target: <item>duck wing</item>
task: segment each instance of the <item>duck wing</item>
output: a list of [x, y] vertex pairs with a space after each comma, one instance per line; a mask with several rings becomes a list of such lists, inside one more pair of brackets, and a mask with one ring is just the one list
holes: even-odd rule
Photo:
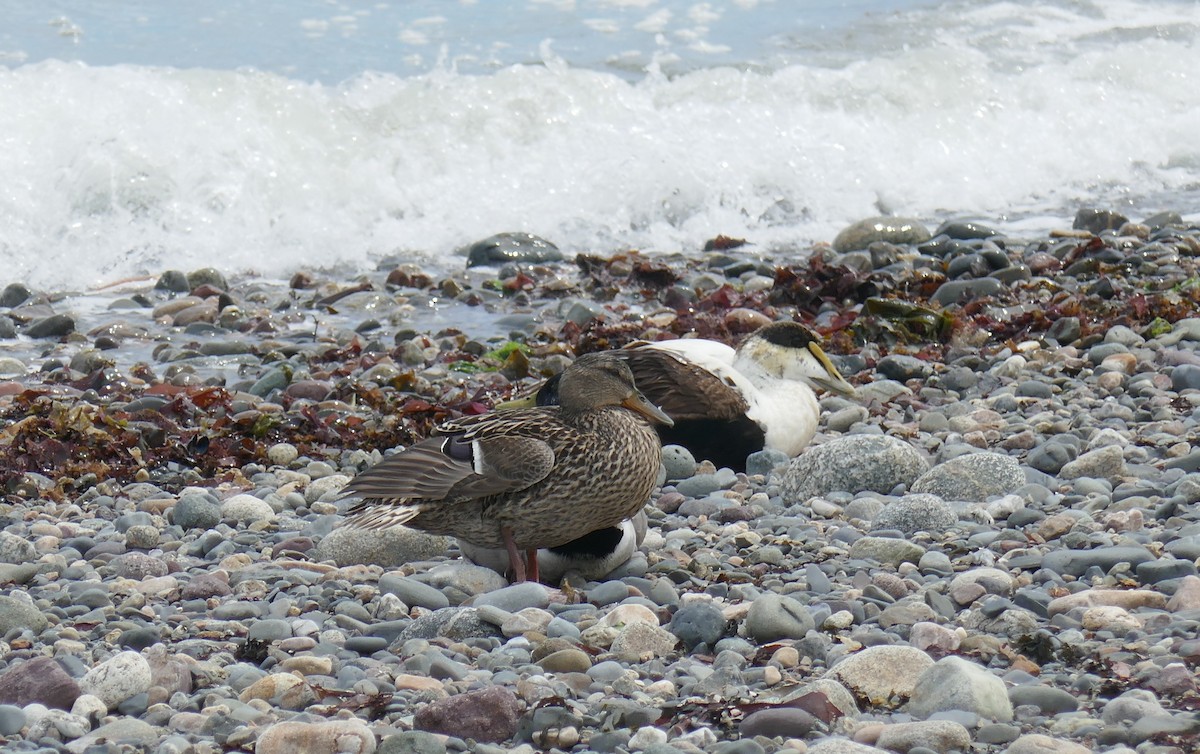
[[629, 364], [637, 385], [644, 395], [676, 421], [695, 419], [712, 419], [729, 421], [744, 417], [749, 407], [745, 385], [748, 381], [729, 365], [718, 360], [706, 363], [691, 360], [673, 351], [658, 347], [659, 343], [635, 343], [617, 352]]
[[379, 501], [468, 499], [483, 498], [524, 489], [544, 479], [555, 466], [555, 452], [543, 438], [552, 434], [555, 426], [561, 431], [556, 409], [531, 409], [476, 416], [445, 423], [437, 428], [438, 434], [384, 460], [355, 477], [343, 490], [344, 497], [360, 497], [369, 502], [356, 505], [350, 512], [359, 510]]

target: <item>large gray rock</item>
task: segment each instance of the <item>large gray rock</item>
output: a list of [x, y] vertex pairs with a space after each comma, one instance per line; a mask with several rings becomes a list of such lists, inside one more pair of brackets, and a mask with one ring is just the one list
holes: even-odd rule
[[909, 485], [927, 470], [928, 464], [915, 448], [900, 439], [884, 435], [864, 435], [841, 437], [809, 449], [790, 463], [782, 479], [782, 492], [785, 498], [797, 503], [833, 492], [856, 493], [866, 491], [889, 493], [898, 485]]
[[79, 686], [62, 668], [57, 661], [49, 657], [36, 657], [23, 661], [16, 661], [0, 677], [0, 704], [10, 704], [22, 707], [34, 703], [69, 711], [81, 692]]
[[1119, 446], [1109, 445], [1092, 450], [1063, 465], [1059, 472], [1060, 478], [1071, 480], [1083, 477], [1113, 479], [1125, 474], [1126, 468], [1122, 450]]
[[28, 629], [35, 633], [39, 633], [47, 627], [48, 621], [44, 614], [27, 601], [7, 596], [0, 596], [0, 637], [15, 629]]
[[948, 720], [901, 723], [886, 725], [880, 733], [877, 743], [883, 748], [890, 751], [906, 752], [916, 747], [922, 747], [940, 752], [956, 750], [961, 751], [969, 750], [971, 743], [970, 733], [962, 724]]
[[885, 505], [872, 521], [872, 530], [893, 529], [909, 534], [920, 531], [935, 533], [943, 532], [956, 524], [958, 518], [952, 506], [940, 497], [932, 494], [911, 494]]
[[927, 718], [938, 711], [959, 710], [971, 712], [987, 720], [1006, 722], [1013, 720], [1013, 708], [1003, 681], [983, 667], [956, 656], [950, 656], [937, 661], [917, 679], [907, 710], [916, 717]]
[[869, 647], [841, 660], [829, 671], [828, 676], [840, 682], [858, 696], [873, 705], [894, 707], [906, 700], [912, 695], [918, 681], [934, 663], [927, 653], [910, 646], [896, 645], [881, 645]]
[[451, 540], [447, 537], [433, 535], [403, 526], [382, 529], [361, 529], [349, 527], [340, 527], [327, 534], [311, 552], [315, 560], [332, 560], [340, 566], [363, 564], [379, 565], [386, 568], [393, 568], [415, 561], [427, 560], [446, 554], [450, 550]]
[[984, 502], [990, 497], [1007, 494], [1026, 484], [1026, 478], [1016, 459], [1010, 456], [989, 452], [982, 452], [959, 456], [933, 467], [914, 482], [911, 487], [911, 492], [933, 494], [945, 500], [979, 502]]
[[122, 651], [87, 672], [78, 684], [83, 693], [95, 696], [108, 705], [110, 710], [116, 707], [120, 702], [148, 690], [152, 682], [152, 670], [147, 660], [136, 651]]
[[758, 643], [763, 644], [780, 640], [804, 638], [807, 633], [815, 628], [814, 620], [805, 606], [794, 598], [768, 593], [753, 600], [745, 621], [745, 632]]
[[512, 738], [516, 731], [523, 704], [508, 688], [491, 687], [474, 691], [470, 691], [445, 699], [437, 700], [424, 705], [417, 710], [413, 723], [414, 729], [451, 735], [480, 742], [501, 742]]
[[34, 561], [37, 557], [37, 552], [35, 546], [25, 538], [8, 532], [0, 532], [0, 563], [15, 564], [24, 564]]

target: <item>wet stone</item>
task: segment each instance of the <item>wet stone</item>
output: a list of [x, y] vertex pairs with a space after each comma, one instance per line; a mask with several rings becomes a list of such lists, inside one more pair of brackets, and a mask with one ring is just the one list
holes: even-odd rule
[[1116, 230], [1129, 222], [1128, 218], [1114, 211], [1089, 208], [1084, 208], [1077, 211], [1072, 227], [1077, 230], [1085, 230], [1094, 234], [1098, 234], [1106, 230]]
[[494, 235], [476, 242], [464, 250], [467, 257], [467, 268], [484, 265], [510, 263], [533, 264], [562, 261], [563, 256], [560, 250], [551, 242], [529, 233], [521, 232], [507, 232]]
[[897, 217], [879, 216], [864, 219], [844, 229], [838, 233], [833, 242], [834, 249], [841, 253], [868, 248], [872, 243], [883, 242], [894, 244], [917, 244], [928, 240], [932, 235], [918, 220]]
[[33, 338], [61, 338], [75, 331], [76, 325], [74, 318], [65, 314], [55, 314], [33, 321], [25, 330], [25, 334]]

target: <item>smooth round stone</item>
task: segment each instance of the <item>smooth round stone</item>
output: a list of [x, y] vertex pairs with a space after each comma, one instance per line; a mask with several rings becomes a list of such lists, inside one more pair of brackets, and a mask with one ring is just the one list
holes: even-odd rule
[[963, 240], [970, 240], [990, 238], [999, 234], [999, 232], [985, 225], [972, 221], [960, 221], [950, 220], [942, 223], [934, 233], [934, 237], [944, 235], [952, 239]]
[[249, 494], [238, 494], [224, 500], [220, 506], [221, 516], [239, 523], [250, 523], [273, 520], [276, 516], [274, 509], [264, 500]]
[[818, 726], [818, 720], [810, 713], [800, 708], [780, 708], [776, 709], [765, 709], [750, 713], [739, 725], [739, 731], [742, 737], [751, 739], [755, 736], [791, 738], [803, 738]]
[[1197, 567], [1194, 561], [1177, 558], [1161, 558], [1157, 560], [1138, 563], [1135, 568], [1138, 578], [1146, 584], [1156, 584], [1163, 581], [1167, 581], [1181, 578], [1185, 576], [1197, 574]]
[[221, 519], [221, 510], [219, 505], [206, 497], [198, 495], [185, 495], [179, 499], [172, 511], [172, 518], [175, 524], [186, 530], [195, 529], [211, 529], [219, 524]]
[[[9, 357], [0, 357], [0, 378], [6, 378], [23, 376], [28, 372], [28, 368], [25, 363], [15, 358]], [[3, 332], [0, 332], [0, 338], [11, 337], [11, 336], [5, 336]], [[16, 335], [14, 330], [13, 337]]]
[[751, 476], [756, 475], [767, 476], [774, 470], [790, 462], [790, 457], [785, 453], [776, 449], [766, 448], [750, 454], [747, 458], [746, 473]]
[[746, 617], [745, 624], [746, 633], [758, 643], [766, 643], [786, 639], [799, 639], [815, 628], [815, 621], [804, 605], [794, 598], [767, 593], [754, 600]]
[[1017, 385], [1016, 392], [1017, 396], [1044, 399], [1048, 399], [1053, 397], [1053, 391], [1050, 385], [1044, 382], [1037, 380], [1024, 380]]
[[866, 491], [888, 493], [901, 484], [908, 485], [928, 469], [928, 465], [915, 448], [902, 440], [887, 435], [848, 435], [811, 447], [791, 462], [784, 474], [781, 484], [781, 493], [790, 501], [800, 502], [836, 491], [854, 494]]
[[271, 642], [290, 638], [293, 634], [292, 626], [288, 621], [280, 619], [264, 619], [253, 622], [247, 633], [247, 640], [253, 640]]
[[1054, 715], [1066, 712], [1072, 712], [1079, 708], [1079, 701], [1073, 694], [1058, 688], [1039, 685], [1029, 685], [1025, 686], [1015, 686], [1009, 689], [1008, 694], [1013, 706], [1030, 705], [1037, 707], [1043, 714]]
[[11, 736], [17, 734], [24, 728], [27, 723], [26, 715], [22, 709], [13, 705], [7, 704], [0, 704], [0, 736]]
[[619, 581], [606, 581], [600, 583], [588, 590], [587, 595], [588, 601], [597, 605], [607, 605], [619, 602], [627, 598], [630, 593], [627, 585]]
[[1015, 458], [997, 453], [982, 452], [962, 455], [935, 466], [911, 484], [910, 491], [914, 493], [928, 493], [946, 500], [982, 502], [990, 497], [1008, 494], [1026, 483], [1025, 476]]
[[1182, 364], [1177, 366], [1172, 370], [1171, 375], [1172, 389], [1177, 392], [1200, 389], [1200, 366], [1192, 364]]
[[265, 613], [266, 605], [262, 603], [238, 600], [221, 604], [212, 610], [213, 617], [219, 620], [241, 620], [259, 617]]
[[692, 453], [685, 447], [678, 445], [670, 444], [664, 446], [662, 450], [662, 462], [666, 472], [666, 479], [670, 481], [688, 479], [694, 475], [697, 467], [697, 463]]
[[347, 650], [363, 655], [370, 655], [387, 648], [390, 642], [387, 638], [371, 636], [354, 636], [347, 638], [343, 646]]
[[982, 297], [995, 296], [1005, 290], [1005, 283], [993, 277], [984, 277], [975, 279], [947, 281], [940, 286], [929, 300], [944, 307], [964, 301], [973, 301]]
[[587, 653], [576, 649], [565, 649], [551, 653], [536, 663], [548, 672], [565, 673], [575, 672], [580, 673], [586, 673], [592, 666], [591, 659]]
[[708, 603], [699, 603], [684, 606], [674, 614], [667, 628], [673, 634], [690, 650], [701, 644], [713, 647], [724, 635], [729, 625], [721, 610]]
[[118, 646], [125, 648], [139, 651], [154, 645], [160, 641], [161, 637], [158, 629], [153, 627], [143, 627], [123, 631], [118, 638], [117, 642]]
[[549, 604], [549, 594], [546, 588], [540, 584], [532, 582], [524, 582], [507, 587], [485, 594], [477, 596], [474, 600], [474, 606], [490, 605], [512, 613], [531, 607], [545, 609]]
[[921, 531], [937, 533], [944, 531], [957, 524], [958, 518], [951, 505], [938, 496], [930, 494], [912, 494], [886, 504], [872, 520], [872, 530], [893, 529], [909, 534]]
[[527, 232], [502, 232], [478, 241], [458, 251], [467, 257], [467, 267], [494, 264], [516, 263], [527, 264], [537, 264], [562, 261], [563, 257], [562, 253], [552, 242]]
[[624, 676], [626, 669], [622, 664], [612, 660], [607, 660], [595, 664], [586, 671], [587, 675], [595, 681], [602, 683], [610, 683]]
[[374, 754], [444, 754], [448, 750], [445, 742], [435, 734], [415, 730], [413, 731], [405, 731], [382, 737]]
[[80, 690], [84, 693], [96, 696], [111, 708], [135, 695], [148, 691], [152, 681], [151, 668], [147, 660], [135, 651], [122, 651], [89, 671], [79, 682]]
[[126, 532], [126, 545], [131, 548], [148, 550], [159, 546], [161, 536], [158, 527], [147, 525], [136, 525], [129, 528]]
[[1089, 550], [1054, 550], [1046, 554], [1040, 565], [1045, 568], [1056, 573], [1079, 577], [1091, 567], [1097, 567], [1106, 573], [1119, 563], [1128, 563], [1136, 568], [1139, 564], [1155, 560], [1155, 556], [1148, 550], [1139, 546], [1117, 546], [1097, 548]]
[[430, 609], [437, 609], [449, 606], [449, 600], [445, 594], [433, 587], [397, 572], [383, 574], [380, 578], [378, 583], [380, 592], [395, 595], [406, 605], [424, 607]]
[[76, 328], [75, 318], [65, 314], [54, 314], [49, 316], [36, 320], [25, 329], [25, 335], [34, 338], [61, 338], [74, 332]]
[[1056, 474], [1068, 463], [1077, 457], [1078, 451], [1075, 447], [1050, 440], [1032, 450], [1027, 457], [1026, 462], [1030, 467], [1048, 474]]
[[839, 254], [868, 248], [873, 242], [884, 242], [899, 245], [923, 243], [931, 238], [930, 232], [917, 220], [909, 218], [886, 216], [876, 216], [861, 220], [845, 228], [837, 234], [833, 242], [833, 247]]
[[699, 474], [680, 481], [676, 484], [676, 489], [679, 493], [691, 498], [702, 498], [723, 488], [721, 482], [715, 474]]
[[900, 354], [889, 354], [878, 361], [876, 368], [878, 372], [888, 378], [903, 382], [913, 379], [922, 379], [932, 374], [933, 369], [930, 363], [911, 356]]
[[34, 295], [32, 290], [23, 283], [15, 282], [7, 285], [0, 293], [0, 308], [15, 308], [26, 302]]
[[988, 274], [992, 269], [986, 258], [979, 254], [969, 253], [957, 256], [950, 260], [946, 268], [946, 275], [951, 278], [957, 278], [967, 275], [971, 277], [980, 277]]
[[281, 466], [287, 466], [298, 457], [299, 453], [296, 447], [289, 443], [277, 443], [269, 448], [267, 453], [268, 460], [273, 464]]

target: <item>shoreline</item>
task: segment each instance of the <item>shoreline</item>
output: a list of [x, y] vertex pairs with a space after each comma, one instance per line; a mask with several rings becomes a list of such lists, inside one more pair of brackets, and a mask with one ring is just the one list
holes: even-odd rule
[[[1198, 741], [1195, 628], [1200, 624], [1200, 229], [1168, 214], [1137, 224], [1108, 212], [1081, 212], [1071, 230], [1010, 240], [975, 222], [929, 228], [898, 218], [864, 220], [799, 260], [764, 260], [733, 239], [716, 237], [703, 255], [619, 253], [523, 264], [515, 242], [507, 261], [440, 276], [408, 263], [343, 280], [299, 271], [290, 281], [226, 280], [217, 269], [165, 273], [144, 285], [65, 298], [8, 285], [0, 298], [0, 480], [4, 485], [0, 610], [0, 742], [51, 738], [72, 752], [100, 739], [134, 741], [154, 752], [327, 750], [335, 739], [357, 751], [459, 751], [499, 730], [496, 749], [867, 752], [915, 747], [1024, 754], [1052, 744], [1056, 751], [1185, 752]], [[692, 333], [729, 342], [776, 318], [799, 318], [825, 335], [830, 355], [862, 399], [822, 398], [823, 421], [812, 447], [788, 465], [732, 475], [701, 465], [678, 472], [650, 500], [648, 539], [634, 559], [604, 579], [556, 589], [515, 584], [463, 562], [445, 539], [404, 531], [351, 538], [337, 527], [341, 484], [390, 448], [423, 436], [437, 422], [526, 392], [577, 353]], [[868, 488], [848, 490], [837, 468], [861, 463], [879, 476]], [[902, 450], [905, 462], [887, 460], [876, 443]], [[482, 722], [454, 706], [472, 699]], [[831, 466], [820, 458], [824, 446], [840, 450]]]

